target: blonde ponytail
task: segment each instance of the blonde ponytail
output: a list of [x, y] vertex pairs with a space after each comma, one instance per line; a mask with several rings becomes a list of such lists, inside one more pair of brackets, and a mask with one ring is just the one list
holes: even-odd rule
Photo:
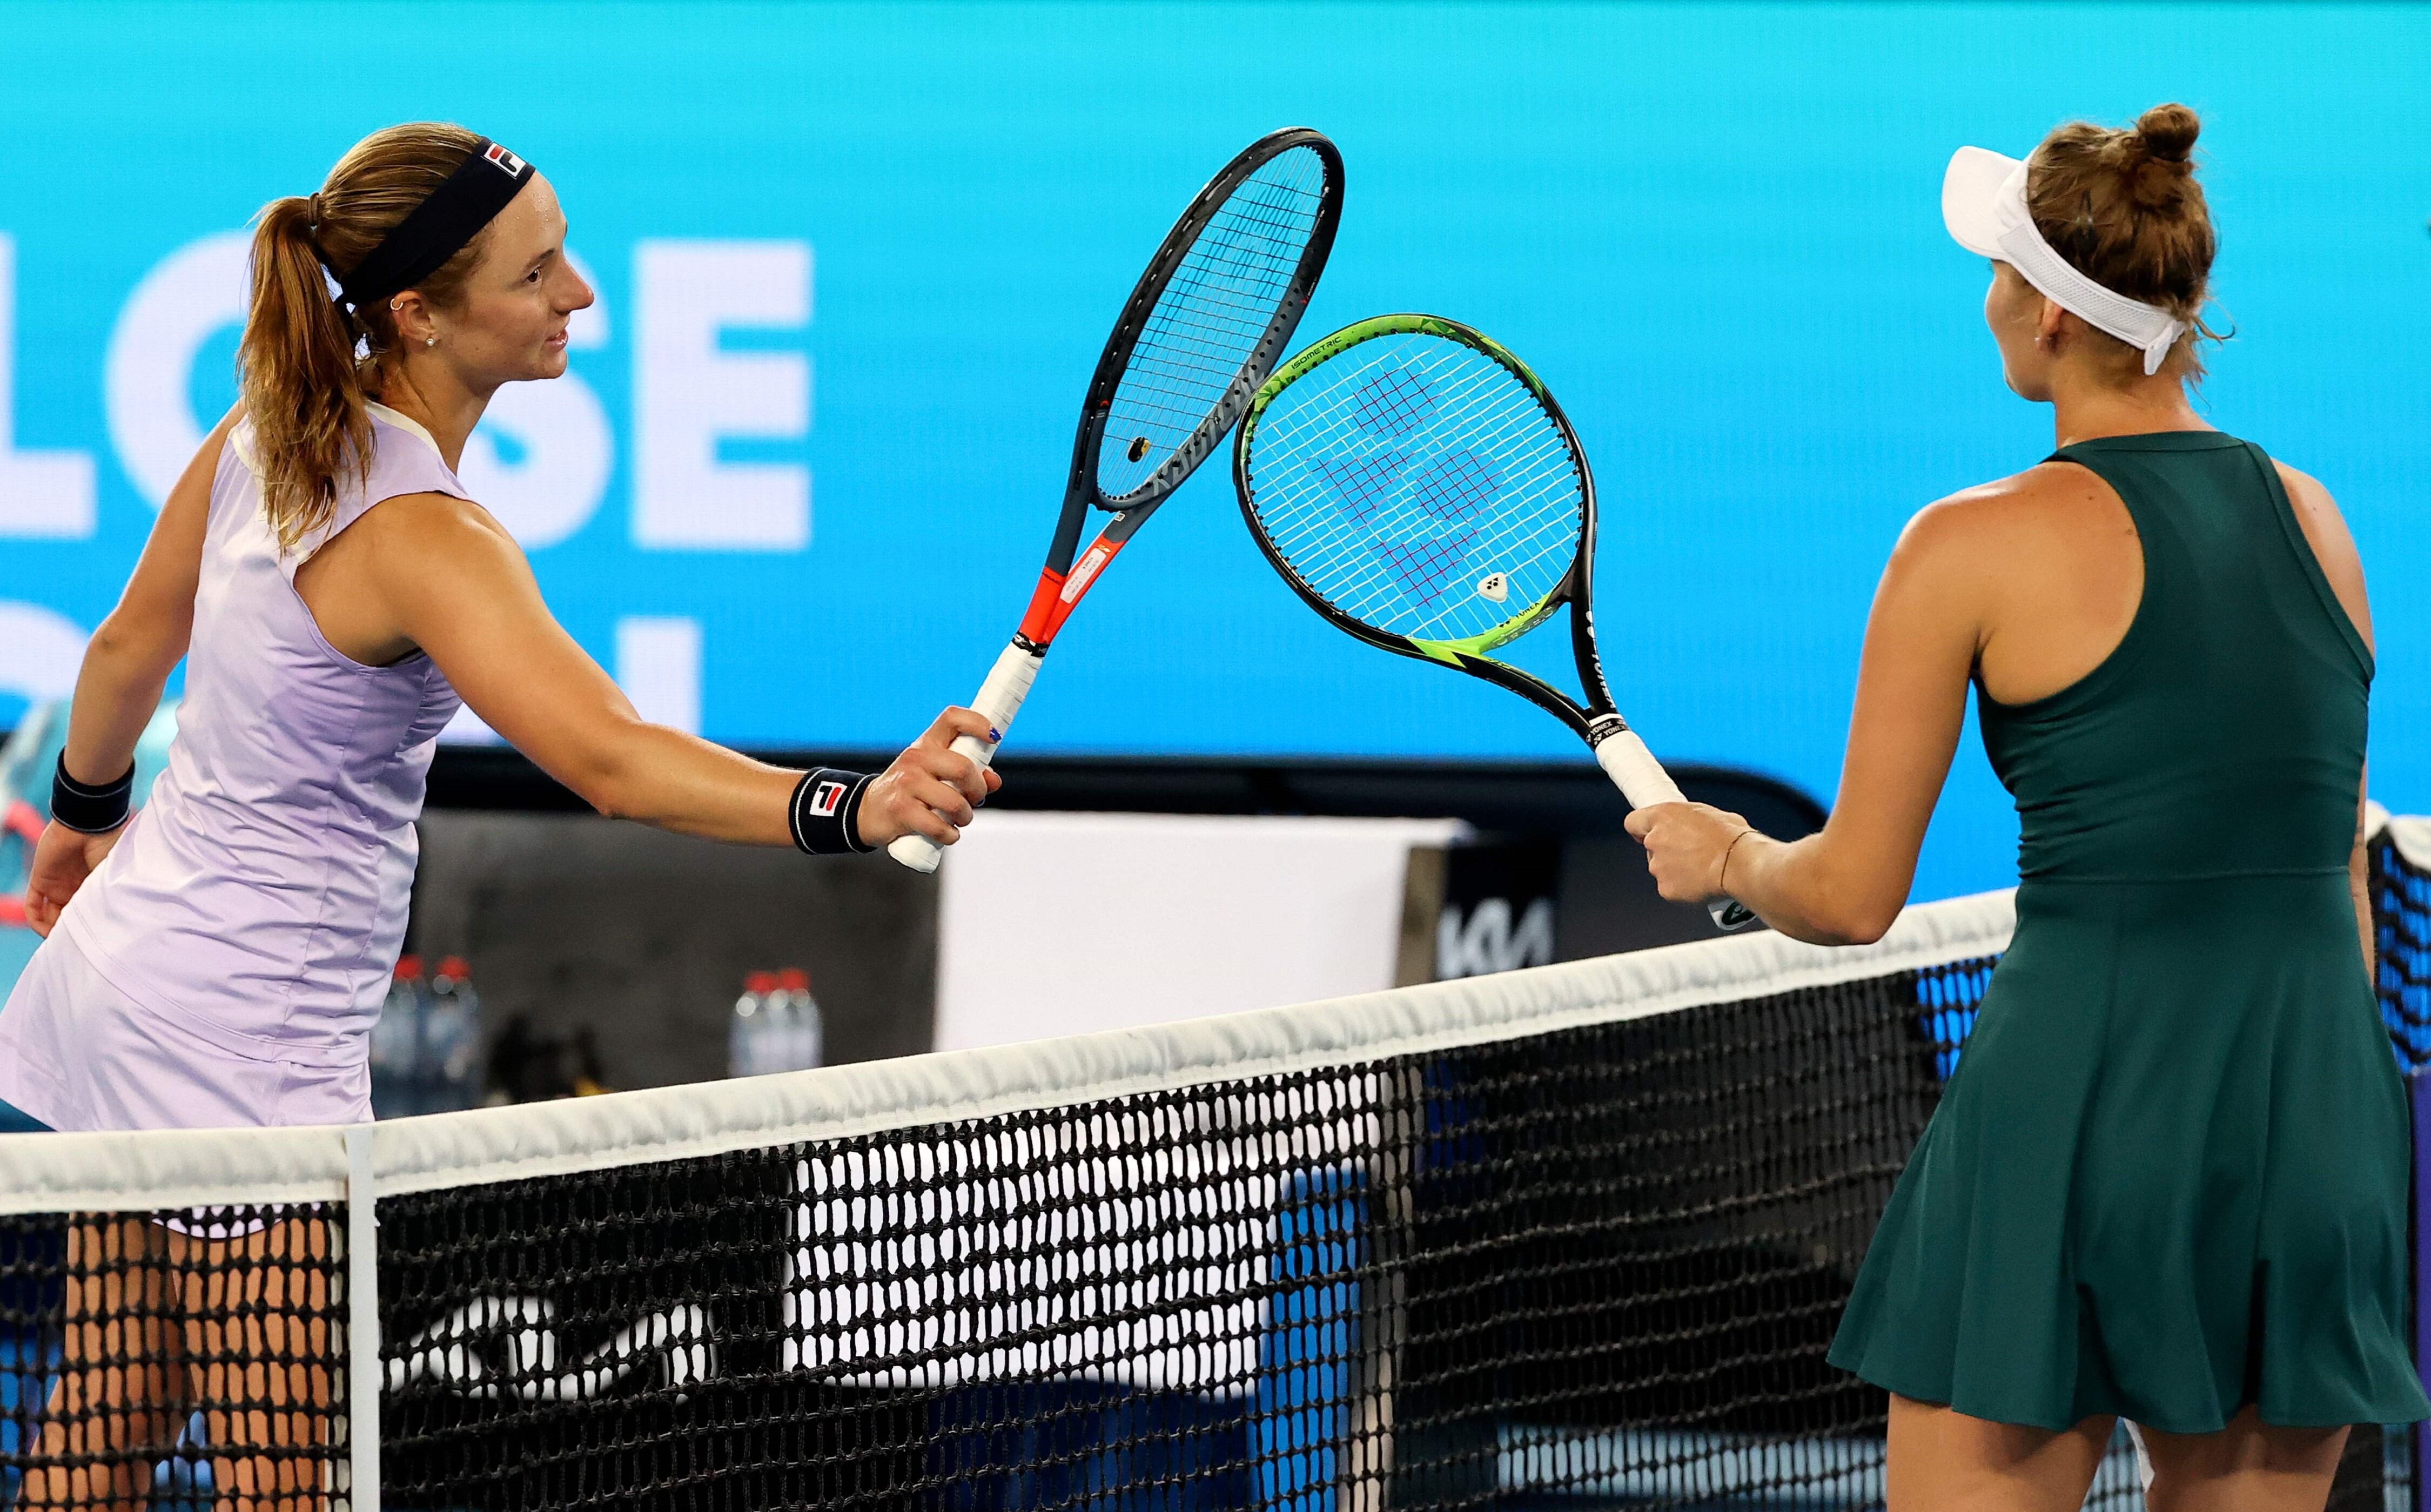
[[[292, 551], [330, 521], [342, 481], [351, 473], [358, 487], [368, 478], [373, 428], [365, 402], [382, 393], [384, 361], [393, 361], [398, 344], [394, 315], [385, 306], [351, 311], [331, 296], [324, 270], [342, 276], [358, 266], [406, 216], [462, 165], [482, 139], [463, 126], [414, 122], [377, 131], [347, 151], [315, 195], [275, 199], [256, 217], [247, 320], [239, 353], [241, 395], [250, 423], [267, 520], [282, 549]], [[413, 285], [428, 305], [454, 309], [491, 233], [486, 227], [435, 272]]]
[[351, 468], [359, 486], [366, 479], [372, 445], [371, 425], [357, 362], [355, 327], [328, 291], [311, 232], [312, 200], [288, 196], [269, 203], [258, 217], [253, 240], [249, 312], [240, 349], [243, 395], [260, 469], [265, 513], [282, 550], [292, 550], [331, 518], [341, 476]]

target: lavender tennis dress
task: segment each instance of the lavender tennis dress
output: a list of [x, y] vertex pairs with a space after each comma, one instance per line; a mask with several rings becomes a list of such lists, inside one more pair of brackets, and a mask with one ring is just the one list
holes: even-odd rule
[[375, 452], [366, 488], [344, 477], [329, 525], [284, 555], [264, 518], [249, 425], [231, 431], [212, 483], [178, 732], [150, 800], [36, 953], [0, 1014], [0, 1100], [59, 1130], [351, 1123], [369, 1119], [368, 1042], [401, 942], [418, 849], [414, 829], [435, 741], [461, 701], [426, 655], [378, 668], [354, 663], [327, 643], [293, 587], [294, 572], [315, 550], [384, 499], [421, 492], [468, 497], [426, 430], [405, 416], [374, 404]]

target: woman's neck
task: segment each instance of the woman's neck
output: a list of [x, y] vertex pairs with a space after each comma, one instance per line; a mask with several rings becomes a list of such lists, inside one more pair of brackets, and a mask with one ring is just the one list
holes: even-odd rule
[[450, 471], [459, 468], [465, 443], [484, 413], [491, 393], [473, 393], [437, 363], [416, 363], [410, 359], [382, 367], [380, 390], [372, 398], [420, 424], [430, 435]]
[[2053, 396], [2056, 445], [2063, 446], [2102, 437], [2215, 428], [2196, 414], [2188, 399], [2182, 379], [2172, 373], [2147, 377], [2122, 388], [2098, 376], [2062, 372], [2054, 374]]

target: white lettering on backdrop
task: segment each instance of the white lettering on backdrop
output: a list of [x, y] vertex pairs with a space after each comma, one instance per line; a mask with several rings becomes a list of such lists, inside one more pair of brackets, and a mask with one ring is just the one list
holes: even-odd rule
[[633, 350], [635, 428], [632, 536], [645, 548], [800, 551], [811, 535], [811, 478], [806, 465], [719, 461], [720, 438], [799, 439], [809, 432], [812, 379], [806, 353], [720, 350], [721, 330], [733, 327], [799, 328], [811, 321], [812, 255], [807, 243], [645, 241], [636, 245], [637, 335]]
[[109, 434], [122, 466], [148, 506], [159, 509], [219, 417], [201, 418], [193, 411], [190, 390], [196, 359], [212, 337], [243, 321], [247, 294], [248, 237], [242, 231], [228, 231], [207, 236], [172, 253], [144, 277], [124, 307], [109, 340], [105, 365], [105, 404]]
[[[812, 252], [806, 242], [640, 242], [633, 257], [637, 309], [633, 391], [636, 467], [630, 538], [642, 547], [801, 551], [810, 540], [810, 470], [799, 464], [719, 462], [720, 437], [798, 440], [810, 430], [810, 367], [806, 353], [719, 351], [720, 331], [733, 326], [798, 329], [810, 321]], [[217, 418], [195, 415], [190, 396], [194, 364], [207, 344], [243, 319], [248, 245], [243, 232], [209, 235], [171, 253], [140, 282], [115, 324], [105, 363], [105, 402], [112, 445], [142, 497], [158, 509]], [[461, 460], [466, 487], [532, 550], [568, 540], [596, 513], [614, 466], [614, 432], [596, 391], [573, 373], [550, 382], [511, 384], [499, 391]], [[13, 464], [83, 469], [85, 524], [75, 533], [91, 534], [91, 459], [75, 453], [9, 453], [8, 390], [0, 385], [0, 480]], [[570, 322], [569, 347], [598, 351], [611, 338], [606, 309], [596, 304]], [[0, 532], [9, 532], [11, 488], [0, 501]], [[0, 304], [0, 355], [8, 351], [6, 306]], [[0, 260], [0, 294], [8, 288]]]
[[[636, 244], [632, 421], [636, 462], [629, 538], [644, 548], [802, 551], [810, 541], [810, 470], [802, 464], [720, 462], [721, 438], [801, 440], [811, 429], [811, 365], [804, 352], [721, 352], [721, 332], [731, 327], [799, 331], [811, 321], [813, 254], [808, 243], [655, 240]], [[193, 412], [194, 366], [207, 347], [243, 320], [250, 240], [242, 230], [205, 236], [170, 253], [139, 282], [119, 313], [105, 353], [103, 386], [107, 428], [119, 463], [149, 507], [160, 506], [218, 417]], [[565, 542], [596, 515], [614, 470], [616, 434], [596, 389], [572, 373], [552, 382], [511, 384], [499, 392], [461, 457], [461, 478], [528, 550]], [[96, 529], [94, 459], [87, 451], [14, 449], [15, 242], [0, 233], [0, 536], [89, 539]], [[691, 731], [699, 728], [701, 630], [696, 619], [642, 616], [617, 622], [616, 672], [646, 716]], [[59, 613], [34, 604], [0, 602], [0, 696], [63, 696], [71, 687], [87, 634]], [[569, 321], [569, 348], [598, 352], [612, 338], [604, 300]], [[468, 712], [462, 734], [487, 733]], [[574, 257], [587, 283], [599, 281]]]
[[0, 600], [0, 699], [14, 697], [33, 702], [68, 697], [73, 691], [88, 637], [87, 632], [64, 616], [39, 605]]
[[[528, 551], [553, 546], [570, 538], [589, 522], [604, 499], [612, 468], [614, 438], [597, 392], [571, 370], [554, 380], [511, 383], [498, 390], [466, 445], [457, 473], [466, 487]], [[568, 321], [569, 351], [597, 350], [607, 344], [611, 329], [604, 296]], [[568, 260], [595, 292], [599, 281], [569, 248]], [[520, 457], [510, 462], [498, 443], [502, 435], [520, 449]]]
[[698, 621], [687, 617], [629, 616], [618, 619], [615, 630], [615, 680], [644, 719], [695, 734], [700, 731], [700, 676], [703, 634]]
[[15, 448], [15, 245], [13, 237], [0, 232], [0, 537], [82, 539], [93, 535], [96, 525], [94, 463], [90, 454], [72, 451], [20, 451]]
[[1552, 900], [1537, 898], [1514, 923], [1511, 900], [1494, 896], [1479, 900], [1465, 922], [1456, 907], [1445, 907], [1438, 920], [1437, 975], [1444, 980], [1502, 972], [1553, 962], [1555, 944]]

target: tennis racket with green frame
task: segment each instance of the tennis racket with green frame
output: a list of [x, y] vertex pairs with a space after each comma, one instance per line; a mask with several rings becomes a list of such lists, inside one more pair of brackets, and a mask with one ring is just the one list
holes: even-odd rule
[[[1274, 373], [1249, 402], [1234, 445], [1234, 478], [1243, 513], [1266, 558], [1304, 600], [1332, 622], [1365, 643], [1475, 676], [1526, 697], [1577, 732], [1634, 808], [1685, 800], [1680, 789], [1615, 708], [1594, 638], [1591, 596], [1597, 511], [1591, 471], [1567, 417], [1545, 384], [1513, 353], [1469, 327], [1433, 315], [1395, 314], [1361, 321], [1313, 344]], [[1571, 609], [1571, 641], [1584, 702], [1491, 655], [1529, 632], [1567, 603]], [[1741, 904], [1723, 899], [1708, 906], [1718, 926], [1735, 930], [1754, 918]]]

